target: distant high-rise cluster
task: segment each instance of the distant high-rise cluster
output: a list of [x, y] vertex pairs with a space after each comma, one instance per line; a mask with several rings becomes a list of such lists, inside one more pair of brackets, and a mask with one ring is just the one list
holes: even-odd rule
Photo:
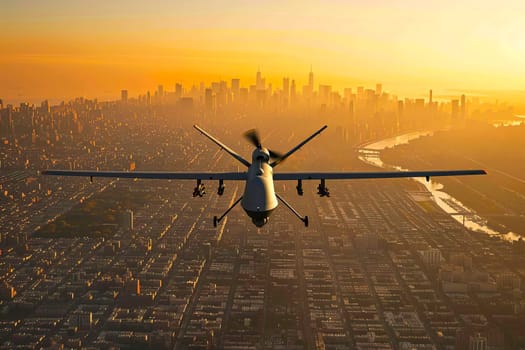
[[[3, 144], [17, 142], [20, 146], [27, 145], [33, 146], [52, 145], [73, 140], [98, 119], [113, 115], [119, 111], [147, 108], [147, 115], [168, 112], [174, 118], [194, 119], [199, 118], [214, 120], [233, 117], [274, 119], [278, 120], [289, 119], [322, 120], [334, 126], [340, 136], [347, 141], [351, 140], [357, 144], [382, 137], [420, 129], [438, 128], [452, 124], [464, 123], [467, 118], [480, 119], [484, 118], [503, 119], [511, 114], [511, 108], [505, 105], [485, 103], [476, 98], [468, 98], [464, 93], [457, 98], [436, 98], [431, 89], [427, 98], [401, 98], [386, 91], [380, 82], [373, 89], [362, 86], [344, 88], [342, 93], [329, 84], [317, 83], [312, 69], [305, 78], [307, 83], [299, 88], [296, 80], [290, 77], [283, 77], [281, 87], [269, 84], [259, 68], [252, 84], [246, 84], [238, 78], [194, 85], [190, 87], [177, 83], [171, 85], [174, 89], [165, 89], [164, 85], [159, 84], [153, 93], [149, 91], [136, 97], [130, 96], [127, 89], [120, 90], [120, 101], [103, 102], [81, 98], [52, 107], [47, 100], [37, 106], [22, 102], [19, 106], [5, 105], [0, 99], [0, 139]], [[19, 155], [3, 158], [0, 168], [19, 162]], [[36, 159], [29, 154], [24, 162], [26, 168]]]
[[[462, 122], [483, 108], [483, 104], [476, 98], [467, 99], [465, 95], [453, 99], [435, 98], [431, 89], [427, 98], [401, 98], [386, 91], [381, 83], [377, 83], [373, 89], [362, 86], [343, 89], [342, 93], [329, 84], [323, 83], [316, 84], [312, 68], [307, 76], [307, 83], [298, 89], [295, 78], [283, 77], [281, 86], [275, 86], [267, 81], [259, 68], [255, 75], [254, 84], [243, 84], [239, 78], [234, 78], [229, 81], [224, 80], [185, 87], [181, 83], [174, 84], [174, 90], [165, 90], [163, 85], [159, 85], [153, 95], [149, 91], [135, 99], [130, 99], [130, 103], [171, 106], [178, 108], [181, 116], [188, 117], [192, 116], [217, 117], [235, 114], [271, 113], [277, 116], [290, 116], [296, 113], [306, 117], [319, 117], [337, 120], [348, 136], [360, 140], [367, 140], [377, 136], [397, 133], [402, 131]], [[121, 92], [121, 102], [128, 101], [127, 90]]]

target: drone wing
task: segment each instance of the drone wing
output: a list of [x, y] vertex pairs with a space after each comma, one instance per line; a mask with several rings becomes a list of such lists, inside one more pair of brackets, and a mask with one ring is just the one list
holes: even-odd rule
[[197, 125], [194, 125], [194, 128], [220, 147], [237, 160], [243, 164], [248, 167], [252, 164], [249, 162], [237, 153], [220, 141], [204, 130]]
[[384, 172], [309, 172], [277, 173], [273, 176], [274, 180], [313, 180], [317, 179], [321, 180], [336, 179], [371, 179], [400, 178], [422, 177], [426, 178], [445, 176], [482, 175], [486, 174], [486, 170], [433, 170], [431, 171], [406, 171]]
[[273, 168], [274, 167], [285, 160], [286, 159], [301, 148], [303, 146], [311, 140], [317, 136], [329, 126], [325, 125], [324, 126], [310, 136], [304, 140], [299, 144], [283, 155], [278, 157], [275, 161], [270, 164]]
[[246, 180], [247, 175], [246, 172], [180, 172], [158, 171], [101, 171], [79, 170], [45, 170], [40, 173], [44, 175], [65, 176], [90, 177], [117, 178], [146, 179], [169, 179], [192, 180]]

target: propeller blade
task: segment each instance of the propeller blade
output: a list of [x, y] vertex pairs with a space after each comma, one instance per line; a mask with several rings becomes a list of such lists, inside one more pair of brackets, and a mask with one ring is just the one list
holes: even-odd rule
[[268, 150], [271, 158], [278, 160], [279, 160], [283, 158], [283, 154], [279, 152], [272, 150]]
[[244, 135], [255, 147], [259, 148], [263, 147], [261, 145], [260, 138], [256, 129], [252, 129], [245, 132]]

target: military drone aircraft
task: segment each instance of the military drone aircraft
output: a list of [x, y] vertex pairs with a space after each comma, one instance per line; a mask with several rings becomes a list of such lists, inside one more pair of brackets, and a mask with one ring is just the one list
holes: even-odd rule
[[302, 216], [274, 190], [274, 180], [288, 180], [297, 181], [296, 187], [298, 195], [303, 196], [302, 180], [320, 180], [317, 194], [322, 197], [331, 195], [326, 185], [326, 180], [357, 179], [399, 178], [408, 177], [424, 177], [428, 180], [434, 176], [447, 176], [480, 175], [486, 174], [485, 170], [443, 170], [421, 171], [369, 172], [297, 172], [273, 173], [274, 168], [327, 128], [325, 125], [289, 151], [283, 155], [263, 147], [258, 134], [255, 130], [249, 130], [243, 135], [255, 146], [251, 163], [227, 146], [198, 126], [194, 125], [197, 130], [212, 141], [238, 161], [247, 167], [247, 171], [243, 172], [171, 172], [149, 171], [102, 171], [80, 170], [48, 170], [42, 171], [42, 175], [73, 176], [96, 177], [119, 178], [164, 179], [197, 180], [193, 193], [193, 197], [201, 197], [205, 195], [204, 180], [218, 180], [217, 195], [223, 195], [225, 189], [224, 181], [245, 181], [244, 194], [233, 203], [220, 217], [214, 216], [213, 223], [215, 227], [239, 202], [256, 227], [262, 227], [268, 222], [270, 214], [278, 205], [278, 199], [289, 209], [308, 227], [309, 221], [307, 216]]

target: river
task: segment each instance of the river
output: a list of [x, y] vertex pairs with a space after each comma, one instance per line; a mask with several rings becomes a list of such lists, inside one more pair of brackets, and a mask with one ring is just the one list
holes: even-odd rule
[[497, 120], [492, 123], [493, 126], [496, 127], [518, 126], [525, 124], [525, 115], [521, 115], [515, 114], [514, 117], [518, 119], [510, 120]]
[[[487, 226], [487, 221], [482, 218], [469, 208], [446, 192], [442, 184], [431, 179], [428, 183], [424, 178], [412, 178], [426, 187], [436, 204], [453, 218], [471, 230], [485, 233], [491, 236], [496, 236], [505, 240], [512, 241], [519, 240], [521, 236], [513, 232], [499, 232]], [[359, 159], [368, 164], [378, 167], [391, 170], [393, 169], [403, 171], [409, 170], [399, 166], [386, 164], [380, 158], [380, 151], [389, 148], [404, 144], [424, 136], [429, 136], [433, 135], [433, 131], [422, 131], [420, 132], [413, 132], [367, 144], [361, 147]]]

